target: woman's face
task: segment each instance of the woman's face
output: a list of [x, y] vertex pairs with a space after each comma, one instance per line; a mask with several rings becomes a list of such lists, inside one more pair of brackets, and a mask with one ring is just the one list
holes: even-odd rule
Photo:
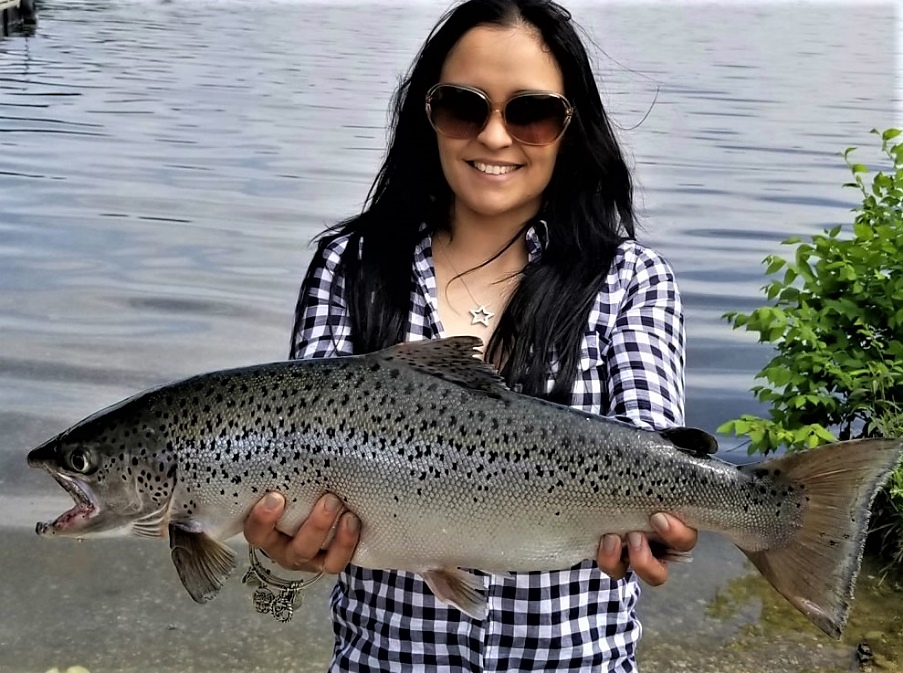
[[[437, 133], [438, 150], [444, 175], [455, 197], [455, 217], [509, 219], [518, 226], [538, 212], [543, 192], [551, 179], [561, 139], [545, 146], [525, 145], [510, 137], [500, 113], [493, 112], [488, 123], [479, 135], [470, 139], [455, 139]], [[562, 72], [534, 27], [522, 25], [516, 27], [478, 26], [466, 33], [451, 50], [441, 70], [440, 82], [474, 87], [486, 93], [494, 107], [501, 108], [516, 92], [541, 91], [564, 94]]]

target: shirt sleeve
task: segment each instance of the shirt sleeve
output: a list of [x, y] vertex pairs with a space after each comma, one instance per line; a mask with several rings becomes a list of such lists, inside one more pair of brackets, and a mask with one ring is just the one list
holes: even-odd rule
[[295, 328], [293, 333], [294, 357], [298, 359], [352, 355], [353, 349], [350, 340], [350, 324], [344, 297], [344, 279], [339, 270], [342, 253], [347, 243], [347, 238], [341, 237], [319, 249], [311, 263], [300, 291], [296, 312]]
[[610, 336], [605, 361], [608, 372], [608, 386], [609, 414], [643, 428], [659, 430], [684, 424], [685, 384], [685, 334], [682, 304], [673, 272], [669, 264], [654, 251], [636, 246], [626, 255], [634, 261], [622, 267], [625, 289]]

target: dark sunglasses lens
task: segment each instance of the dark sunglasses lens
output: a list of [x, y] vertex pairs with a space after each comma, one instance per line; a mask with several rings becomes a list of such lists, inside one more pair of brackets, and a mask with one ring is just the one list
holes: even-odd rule
[[513, 98], [508, 104], [505, 110], [505, 117], [509, 132], [515, 138], [525, 143], [532, 144], [544, 144], [552, 142], [560, 135], [565, 126], [567, 118], [567, 108], [565, 102], [558, 97], [539, 94], [529, 94]]
[[480, 133], [487, 119], [489, 112], [489, 107], [487, 101], [474, 92], [464, 89], [448, 86], [443, 86], [434, 91], [430, 100], [430, 114], [432, 123], [439, 132], [451, 137], [462, 139], [475, 137]]

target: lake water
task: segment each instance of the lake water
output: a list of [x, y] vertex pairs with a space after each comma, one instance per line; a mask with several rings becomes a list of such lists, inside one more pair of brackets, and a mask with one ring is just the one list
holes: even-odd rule
[[[320, 670], [328, 655], [330, 624], [320, 599], [287, 632], [248, 613], [244, 588], [235, 581], [213, 607], [190, 604], [168, 563], [165, 544], [132, 541], [71, 544], [40, 541], [31, 532], [34, 522], [68, 508], [68, 499], [46, 476], [24, 466], [27, 450], [91, 412], [149, 386], [204, 371], [285, 357], [296, 293], [311, 253], [310, 240], [324, 226], [359, 210], [385, 147], [385, 124], [391, 91], [446, 2], [319, 4], [290, 0], [162, 2], [53, 0], [41, 3], [36, 34], [0, 40], [0, 520], [4, 537], [0, 561], [7, 583], [0, 591], [0, 670], [27, 673], [78, 663], [97, 671], [278, 670]], [[771, 352], [747, 334], [732, 331], [720, 314], [760, 305], [765, 255], [784, 251], [780, 240], [851, 222], [857, 194], [840, 186], [849, 177], [839, 152], [855, 144], [866, 164], [878, 157], [871, 129], [899, 125], [894, 3], [807, 3], [703, 4], [687, 2], [595, 3], [567, 3], [592, 38], [600, 86], [636, 173], [645, 241], [667, 256], [678, 273], [688, 322], [687, 422], [711, 431], [726, 419], [759, 409], [748, 390]], [[704, 627], [683, 602], [702, 600], [744, 569], [736, 552], [706, 537], [696, 564], [659, 592], [647, 591], [649, 632], [664, 640], [676, 619], [683, 633]], [[733, 438], [720, 438], [726, 456], [740, 461], [746, 452]]]

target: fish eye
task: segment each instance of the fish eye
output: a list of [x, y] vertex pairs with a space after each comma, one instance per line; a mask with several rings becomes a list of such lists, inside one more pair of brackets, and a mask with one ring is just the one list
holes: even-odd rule
[[69, 457], [69, 464], [73, 472], [84, 474], [91, 472], [92, 467], [88, 452], [81, 449], [74, 449]]

